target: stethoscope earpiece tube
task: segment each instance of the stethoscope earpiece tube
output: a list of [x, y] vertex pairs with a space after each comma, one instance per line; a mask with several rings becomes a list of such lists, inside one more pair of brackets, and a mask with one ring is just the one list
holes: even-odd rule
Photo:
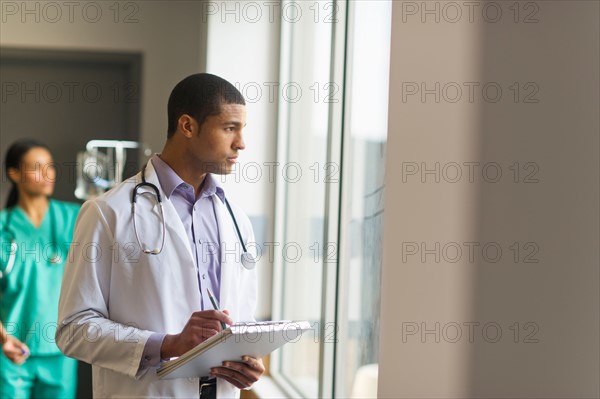
[[2, 278], [10, 273], [14, 265], [16, 258], [17, 244], [14, 238], [12, 238], [11, 241], [10, 251], [9, 255], [9, 259], [5, 270], [4, 273], [0, 270], [0, 278]]
[[[137, 184], [132, 191], [131, 202], [131, 207], [134, 231], [139, 245], [143, 252], [147, 254], [156, 255], [162, 252], [165, 244], [166, 230], [166, 224], [163, 207], [162, 199], [158, 187], [152, 183], [147, 182], [145, 178], [145, 170], [146, 166], [144, 166], [141, 171], [141, 176], [142, 182]], [[143, 249], [138, 233], [136, 222], [136, 203], [139, 189], [143, 187], [149, 187], [156, 195], [160, 210], [163, 230], [161, 247], [154, 249]], [[237, 221], [228, 201], [225, 197], [225, 203], [234, 224], [236, 232], [243, 250], [241, 257], [241, 264], [248, 270], [254, 269], [256, 265], [256, 259], [252, 254], [248, 252], [244, 243]], [[139, 195], [145, 194], [144, 192]]]
[[244, 253], [247, 253], [247, 251], [240, 232], [236, 219], [233, 213], [229, 203], [227, 199], [225, 197], [225, 203], [234, 223], [235, 228], [242, 247]]
[[[152, 183], [147, 182], [145, 178], [145, 164], [141, 171], [141, 176], [142, 182], [137, 184], [132, 191], [132, 196], [131, 200], [132, 208], [133, 228], [139, 245], [143, 252], [147, 254], [156, 255], [160, 254], [164, 248], [166, 233], [166, 224], [161, 196], [157, 186]], [[159, 205], [162, 224], [162, 240], [160, 248], [151, 249], [143, 248], [138, 232], [136, 222], [136, 203], [139, 189], [143, 187], [148, 187], [154, 191]]]
[[256, 264], [256, 260], [253, 255], [248, 252], [245, 245], [236, 219], [229, 203], [225, 197], [225, 203], [233, 221], [239, 240], [242, 246], [243, 252], [241, 258], [241, 262], [244, 267], [249, 270], [253, 270]]

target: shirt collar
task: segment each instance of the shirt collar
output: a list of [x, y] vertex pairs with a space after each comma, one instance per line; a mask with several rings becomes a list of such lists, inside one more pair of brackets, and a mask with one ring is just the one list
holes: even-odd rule
[[[159, 154], [154, 154], [151, 160], [153, 166], [156, 172], [160, 184], [168, 199], [172, 194], [174, 190], [183, 185], [188, 185], [170, 166], [159, 157]], [[225, 202], [224, 190], [216, 178], [208, 172], [205, 177], [201, 194], [202, 197], [216, 195], [220, 198], [223, 203]]]

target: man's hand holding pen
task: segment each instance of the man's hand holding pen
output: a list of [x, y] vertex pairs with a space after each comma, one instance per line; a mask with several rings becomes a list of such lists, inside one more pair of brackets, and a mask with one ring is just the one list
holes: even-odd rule
[[166, 359], [179, 356], [221, 331], [222, 329], [221, 322], [228, 325], [233, 324], [233, 320], [229, 316], [227, 310], [223, 311], [215, 310], [206, 310], [193, 313], [180, 334], [166, 335], [161, 346], [161, 358]]
[[[207, 288], [207, 293], [214, 310], [208, 310], [193, 313], [180, 334], [166, 336], [161, 347], [160, 354], [163, 359], [180, 356], [197, 345], [233, 324], [227, 310], [220, 311], [219, 306], [211, 290]], [[240, 362], [226, 361], [219, 367], [214, 367], [210, 370], [213, 377], [223, 379], [240, 389], [249, 389], [263, 374], [265, 370], [262, 360], [249, 356], [243, 356]]]
[[[180, 356], [186, 352], [224, 329], [221, 324], [230, 325], [234, 324], [227, 310], [222, 311], [218, 310], [207, 310], [193, 313], [180, 334], [166, 335], [161, 346], [161, 357], [164, 359]], [[211, 370], [211, 375], [217, 378], [222, 378], [240, 389], [248, 389], [261, 377], [265, 370], [262, 360], [249, 356], [244, 356], [238, 361], [226, 361], [219, 367], [213, 367]]]

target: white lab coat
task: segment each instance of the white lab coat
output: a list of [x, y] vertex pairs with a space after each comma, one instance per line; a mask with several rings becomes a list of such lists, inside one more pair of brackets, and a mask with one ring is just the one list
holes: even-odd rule
[[[131, 208], [131, 196], [134, 185], [142, 180], [140, 174], [122, 183], [97, 199], [86, 202], [79, 213], [64, 274], [60, 298], [57, 343], [64, 354], [92, 364], [94, 398], [169, 397], [190, 398], [199, 396], [199, 380], [193, 379], [157, 380], [154, 367], [138, 374], [139, 366], [146, 341], [153, 332], [173, 334], [181, 331], [193, 312], [201, 310], [197, 272], [189, 240], [177, 212], [162, 190], [151, 162], [147, 162], [146, 180], [158, 187], [163, 200], [166, 229], [164, 249], [159, 255], [143, 254], [135, 237]], [[231, 318], [235, 321], [253, 320], [257, 299], [257, 283], [256, 270], [247, 270], [239, 263], [242, 251], [231, 217], [226, 207], [217, 196], [213, 196], [220, 240], [221, 269], [220, 308], [229, 310]], [[142, 245], [146, 248], [159, 248], [162, 237], [162, 225], [155, 196], [141, 194], [152, 190], [145, 188], [138, 191], [136, 224]], [[230, 201], [245, 242], [254, 242], [252, 227], [246, 215]], [[221, 398], [239, 397], [239, 390], [223, 380], [217, 380], [217, 396]]]

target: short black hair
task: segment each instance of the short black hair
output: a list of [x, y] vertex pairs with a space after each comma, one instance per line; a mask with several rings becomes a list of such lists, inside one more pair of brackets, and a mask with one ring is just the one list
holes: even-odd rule
[[178, 83], [171, 92], [168, 102], [168, 133], [167, 137], [171, 138], [177, 129], [178, 121], [182, 114], [186, 114], [194, 118], [198, 123], [200, 127], [208, 116], [218, 115], [221, 111], [221, 106], [225, 104], [233, 104], [246, 105], [244, 98], [236, 87], [224, 79], [215, 75], [204, 73], [199, 73], [188, 76]]

